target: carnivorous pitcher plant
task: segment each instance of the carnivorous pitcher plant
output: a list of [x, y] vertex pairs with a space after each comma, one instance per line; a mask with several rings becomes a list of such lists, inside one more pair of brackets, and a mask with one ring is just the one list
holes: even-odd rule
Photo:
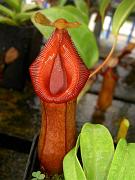
[[[74, 46], [70, 36], [68, 33], [67, 28], [75, 28], [79, 26], [79, 23], [75, 22], [74, 23], [68, 22], [63, 19], [59, 19], [52, 23], [48, 23], [48, 25], [56, 27], [54, 32], [41, 52], [30, 68], [30, 73], [34, 88], [37, 94], [40, 98], [42, 107], [42, 122], [38, 146], [38, 154], [41, 166], [41, 168], [49, 173], [49, 174], [60, 173], [62, 172], [62, 162], [64, 157], [66, 153], [74, 147], [76, 140], [76, 125], [75, 121], [76, 105], [76, 101], [77, 97], [84, 85], [88, 79], [89, 75], [89, 70], [85, 66], [77, 52]], [[42, 19], [43, 17], [38, 13], [36, 19], [42, 23]]]

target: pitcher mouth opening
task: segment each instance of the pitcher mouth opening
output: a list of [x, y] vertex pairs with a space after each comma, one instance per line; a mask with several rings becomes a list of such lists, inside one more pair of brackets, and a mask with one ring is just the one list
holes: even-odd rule
[[30, 73], [34, 88], [37, 94], [43, 101], [48, 102], [62, 103], [76, 99], [81, 90], [84, 86], [89, 77], [90, 72], [84, 64], [82, 60], [78, 54], [68, 33], [67, 30], [63, 29], [63, 30], [56, 29], [51, 37], [37, 58], [30, 67]]

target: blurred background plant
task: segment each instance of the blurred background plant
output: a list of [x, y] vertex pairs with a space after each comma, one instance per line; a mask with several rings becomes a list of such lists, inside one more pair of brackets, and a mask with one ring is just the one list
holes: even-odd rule
[[27, 21], [30, 20], [32, 14], [40, 8], [37, 3], [35, 3], [25, 4], [27, 3], [21, 0], [3, 0], [2, 3], [1, 5], [0, 3], [0, 23], [4, 23], [5, 24], [17, 26], [26, 24]]
[[27, 80], [29, 76], [28, 73], [28, 68], [31, 63], [35, 58], [39, 52], [41, 45], [42, 41], [42, 37], [41, 35], [32, 24], [31, 21], [31, 17], [33, 13], [40, 9], [40, 6], [36, 3], [26, 3], [26, 1], [18, 0], [3, 0], [0, 4], [0, 35], [1, 33], [0, 40], [0, 87], [9, 88], [17, 90], [23, 90], [25, 86], [26, 78]]

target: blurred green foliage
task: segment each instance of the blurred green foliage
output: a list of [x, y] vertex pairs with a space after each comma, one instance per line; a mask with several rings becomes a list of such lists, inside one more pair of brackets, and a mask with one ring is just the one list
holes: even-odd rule
[[26, 23], [26, 21], [30, 20], [30, 19], [32, 15], [35, 11], [35, 10], [39, 9], [39, 6], [35, 4], [27, 4], [23, 2], [25, 1], [19, 0], [4, 0], [2, 5], [1, 3], [0, 6], [0, 23], [6, 24], [14, 26], [18, 26]]

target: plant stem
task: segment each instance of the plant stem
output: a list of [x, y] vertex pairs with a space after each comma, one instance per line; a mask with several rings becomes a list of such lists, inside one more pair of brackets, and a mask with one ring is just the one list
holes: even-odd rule
[[97, 74], [109, 61], [115, 49], [117, 41], [117, 37], [115, 37], [115, 39], [113, 43], [112, 50], [111, 48], [110, 52], [104, 61], [100, 66], [99, 64], [99, 68], [98, 66], [90, 75], [89, 78], [90, 78]]

